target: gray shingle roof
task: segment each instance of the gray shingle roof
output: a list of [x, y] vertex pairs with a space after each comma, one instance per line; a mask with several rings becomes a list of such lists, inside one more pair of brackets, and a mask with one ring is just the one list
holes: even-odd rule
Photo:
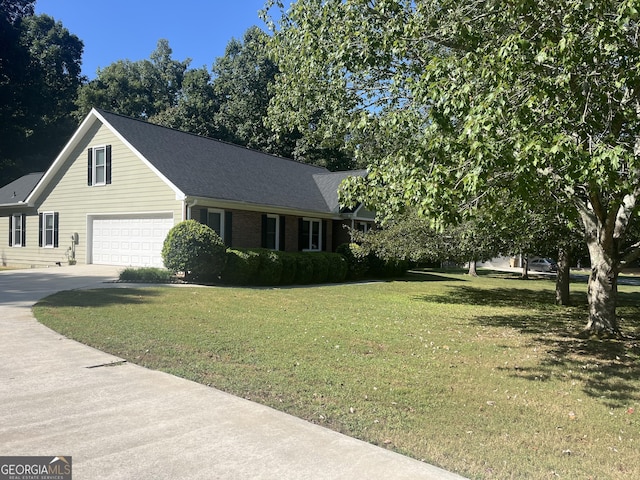
[[187, 133], [104, 111], [96, 110], [114, 128], [163, 175], [186, 195], [268, 206], [291, 208], [312, 212], [337, 213], [337, 188], [341, 180], [350, 174], [360, 174], [360, 172], [343, 172], [331, 173], [327, 169], [309, 165], [220, 141]]
[[25, 175], [0, 188], [0, 205], [4, 205], [17, 204], [25, 200], [40, 180], [44, 174], [43, 172], [38, 172]]
[[330, 211], [335, 212], [339, 212], [339, 203], [337, 193], [341, 182], [348, 177], [353, 176], [366, 176], [367, 172], [366, 170], [358, 170], [356, 171], [346, 171], [318, 174], [314, 174], [314, 180], [325, 200]]

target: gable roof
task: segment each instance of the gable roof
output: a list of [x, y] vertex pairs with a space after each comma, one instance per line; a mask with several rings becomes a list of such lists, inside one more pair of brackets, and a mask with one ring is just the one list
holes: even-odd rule
[[36, 173], [31, 173], [17, 179], [1, 188], [0, 189], [0, 206], [18, 205], [24, 202], [43, 176], [45, 172], [40, 172]]
[[229, 143], [157, 125], [144, 121], [94, 108], [86, 117], [62, 151], [25, 200], [32, 206], [48, 184], [53, 180], [71, 152], [82, 140], [96, 122], [102, 123], [170, 187], [179, 199], [192, 198], [207, 199], [266, 207], [276, 207], [312, 213], [335, 215], [339, 213], [337, 192], [340, 182], [349, 175], [367, 175], [365, 170], [338, 172], [331, 172], [325, 168], [314, 166]]
[[345, 171], [317, 174], [313, 174], [314, 180], [325, 200], [330, 211], [333, 212], [338, 212], [340, 208], [338, 196], [338, 192], [341, 182], [345, 179], [351, 176], [359, 176], [363, 177], [367, 175], [367, 170], [355, 170], [353, 171]]

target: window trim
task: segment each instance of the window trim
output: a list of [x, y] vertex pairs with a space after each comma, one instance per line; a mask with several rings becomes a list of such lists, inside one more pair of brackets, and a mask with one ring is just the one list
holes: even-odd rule
[[[111, 184], [111, 145], [105, 145], [98, 145], [97, 146], [88, 148], [88, 186], [103, 186]], [[103, 150], [104, 150], [104, 164], [100, 166], [104, 171], [103, 181], [97, 182], [98, 167], [96, 164], [97, 156], [97, 152]]]
[[[59, 235], [59, 216], [58, 212], [49, 211], [39, 213], [40, 233], [39, 246], [43, 248], [56, 248], [60, 245], [58, 241]], [[51, 243], [47, 243], [47, 233], [50, 229], [47, 229], [47, 217], [51, 217], [53, 224], [51, 230]]]
[[266, 246], [269, 240], [268, 237], [268, 231], [267, 227], [269, 219], [275, 219], [276, 222], [275, 227], [274, 235], [275, 239], [274, 243], [275, 247], [270, 250], [279, 251], [280, 249], [280, 216], [272, 214], [266, 214], [265, 231], [265, 248], [270, 248]]
[[[17, 214], [11, 214], [9, 217], [10, 226], [10, 230], [9, 247], [15, 247], [20, 248], [26, 246], [26, 215], [19, 213]], [[15, 236], [18, 234], [19, 232], [19, 236]]]
[[206, 225], [213, 229], [209, 224], [209, 214], [216, 213], [220, 215], [220, 231], [218, 234], [224, 242], [225, 236], [225, 210], [214, 208], [207, 208], [207, 220]]
[[[100, 145], [102, 146], [93, 147], [92, 164], [93, 177], [92, 180], [92, 186], [101, 186], [106, 185], [106, 145]], [[98, 153], [103, 151], [103, 164], [99, 166], [97, 163]], [[98, 181], [99, 167], [102, 172], [103, 170], [102, 181]]]
[[[309, 222], [309, 231], [308, 235], [309, 239], [309, 243], [305, 248], [303, 245], [302, 251], [309, 252], [321, 252], [323, 249], [323, 220], [316, 218], [302, 217], [302, 226], [304, 230], [304, 221], [305, 222]], [[313, 226], [314, 222], [318, 224], [318, 243], [317, 248], [312, 248], [313, 242]], [[302, 235], [304, 238], [304, 232], [303, 230]]]

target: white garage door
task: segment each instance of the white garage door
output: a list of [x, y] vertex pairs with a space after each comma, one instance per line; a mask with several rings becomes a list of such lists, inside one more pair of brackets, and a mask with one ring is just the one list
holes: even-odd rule
[[173, 218], [165, 216], [155, 216], [144, 218], [110, 217], [94, 218], [92, 222], [92, 263], [96, 264], [134, 266], [150, 266], [163, 267], [161, 252], [164, 240], [168, 232], [173, 226]]

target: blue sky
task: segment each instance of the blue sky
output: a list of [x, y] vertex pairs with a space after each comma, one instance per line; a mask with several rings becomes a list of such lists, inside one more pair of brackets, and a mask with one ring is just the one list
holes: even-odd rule
[[91, 79], [95, 78], [96, 71], [118, 60], [127, 59], [134, 61], [149, 58], [159, 39], [166, 38], [173, 51], [173, 58], [181, 61], [191, 57], [191, 68], [206, 66], [209, 70], [215, 59], [223, 55], [226, 45], [232, 38], [241, 39], [245, 31], [254, 24], [266, 31], [266, 26], [257, 13], [264, 6], [265, 0], [115, 0], [102, 1], [86, 0], [36, 0], [36, 14], [46, 14], [61, 22], [73, 34], [79, 37], [84, 43], [82, 73]]

